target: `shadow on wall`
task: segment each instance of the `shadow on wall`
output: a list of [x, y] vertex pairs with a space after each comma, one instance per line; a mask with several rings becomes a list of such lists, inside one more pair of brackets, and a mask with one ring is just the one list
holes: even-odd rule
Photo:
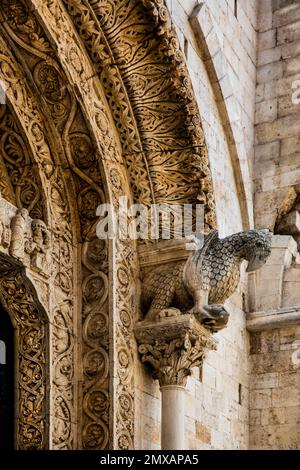
[[287, 196], [281, 205], [278, 210], [278, 215], [275, 223], [274, 230], [275, 235], [292, 235], [296, 242], [298, 247], [298, 252], [300, 249], [300, 188], [296, 188], [298, 187], [289, 189]]

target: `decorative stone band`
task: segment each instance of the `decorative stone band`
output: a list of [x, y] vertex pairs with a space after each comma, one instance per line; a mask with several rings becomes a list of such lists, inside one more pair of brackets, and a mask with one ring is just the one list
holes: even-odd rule
[[135, 328], [135, 333], [139, 346], [138, 350], [141, 356], [142, 362], [147, 362], [153, 367], [153, 377], [158, 380], [161, 387], [171, 385], [186, 386], [187, 377], [191, 374], [191, 369], [195, 367], [201, 367], [206, 351], [216, 349], [217, 342], [212, 336], [211, 332], [201, 325], [194, 315], [184, 314], [179, 316], [163, 318], [158, 321], [152, 322], [143, 321], [138, 323]]

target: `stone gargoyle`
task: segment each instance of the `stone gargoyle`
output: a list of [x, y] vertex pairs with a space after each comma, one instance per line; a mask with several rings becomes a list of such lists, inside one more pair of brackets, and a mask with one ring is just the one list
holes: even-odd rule
[[240, 277], [240, 266], [243, 260], [248, 260], [247, 272], [255, 271], [264, 265], [271, 252], [271, 241], [272, 233], [268, 230], [250, 230], [231, 235], [223, 239], [219, 239], [217, 230], [213, 232], [206, 237], [202, 248], [194, 251], [186, 261], [179, 261], [156, 267], [146, 274], [142, 286], [142, 299], [143, 307], [146, 313], [145, 320], [152, 321], [160, 317], [191, 313], [195, 315], [203, 325], [215, 332], [225, 327], [229, 316], [223, 305], [226, 300], [234, 293], [238, 285]]

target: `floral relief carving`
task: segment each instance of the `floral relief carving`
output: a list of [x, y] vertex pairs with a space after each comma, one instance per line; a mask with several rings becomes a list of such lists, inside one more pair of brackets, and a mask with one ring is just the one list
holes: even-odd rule
[[[32, 161], [27, 150], [26, 144], [11, 112], [7, 105], [0, 114], [0, 157], [2, 160], [11, 184], [14, 194], [13, 198], [9, 196], [8, 200], [14, 201], [19, 208], [26, 208], [32, 217], [42, 219], [44, 216], [39, 188], [39, 179], [34, 170], [34, 167], [31, 165]], [[8, 196], [4, 190], [3, 195]]]
[[[124, 113], [117, 112], [115, 116], [117, 129], [119, 129], [132, 189], [136, 200], [145, 204], [156, 202], [174, 202], [173, 194], [177, 201], [192, 203], [201, 200], [207, 207], [205, 218], [207, 232], [216, 226], [214, 202], [208, 158], [198, 111], [188, 74], [175, 32], [172, 28], [168, 11], [161, 0], [140, 2], [136, 0], [128, 2], [117, 0], [109, 0], [90, 2], [90, 6], [70, 0], [64, 0], [69, 12], [80, 35], [84, 37], [85, 44], [106, 89], [108, 97], [113, 96], [112, 109], [122, 109]], [[172, 174], [163, 168], [166, 161], [178, 173], [175, 182]], [[124, 129], [132, 131], [123, 138]], [[204, 186], [201, 182], [204, 178], [210, 182]], [[95, 21], [92, 9], [96, 15], [99, 24]], [[159, 171], [155, 162], [160, 159]], [[102, 44], [101, 50], [97, 49], [96, 45]], [[106, 61], [102, 60], [104, 50]], [[176, 193], [173, 189], [176, 182]], [[144, 184], [148, 179], [148, 186]]]
[[[77, 152], [72, 151], [72, 144], [74, 135], [70, 134], [70, 139], [68, 139], [66, 149], [70, 151], [68, 158], [72, 165], [76, 174], [81, 178], [75, 179], [78, 197], [78, 206], [81, 217], [82, 233], [83, 237], [87, 237], [89, 233], [89, 229], [95, 221], [94, 216], [97, 205], [100, 203], [103, 192], [99, 184], [100, 179], [97, 175], [97, 190], [93, 190], [87, 185], [92, 183], [95, 185], [91, 179], [90, 167], [84, 162], [77, 161], [78, 166], [74, 167], [74, 157], [78, 158], [78, 154], [81, 150], [77, 148]], [[91, 406], [86, 405], [89, 401], [89, 396], [95, 392], [89, 387], [91, 378], [100, 380], [102, 372], [107, 369], [101, 366], [103, 361], [98, 355], [90, 354], [87, 347], [87, 352], [83, 357], [83, 364], [87, 363], [86, 374], [86, 387], [84, 384], [84, 404], [83, 409], [84, 413], [83, 420], [86, 420], [87, 424], [83, 431], [82, 438], [82, 443], [85, 448], [98, 448], [94, 446], [102, 447], [107, 445], [108, 427], [99, 428], [95, 418], [96, 414], [91, 415]], [[95, 120], [107, 134], [107, 126], [103, 112], [98, 103], [95, 106]], [[106, 156], [109, 148], [112, 155], [112, 160], [115, 160], [115, 150], [104, 133], [102, 140], [108, 145], [105, 146]], [[91, 300], [93, 289], [91, 286], [96, 282], [94, 277], [90, 280], [88, 292], [86, 298], [91, 304]], [[102, 352], [104, 357], [104, 352], [108, 346], [108, 339], [106, 336], [105, 343], [105, 347]], [[102, 392], [105, 387], [108, 387], [108, 380], [105, 380], [102, 385]], [[71, 129], [73, 117], [70, 114], [70, 119], [68, 125]], [[86, 276], [89, 277], [90, 274], [83, 271], [83, 283]], [[103, 264], [102, 270], [106, 268], [107, 262]], [[80, 134], [80, 138], [84, 134], [89, 134], [85, 131]], [[59, 279], [57, 283], [61, 285], [62, 279]], [[89, 332], [89, 328], [85, 329], [85, 324], [83, 330]], [[90, 304], [86, 311], [89, 312]], [[89, 323], [90, 317], [88, 317], [87, 324]], [[89, 348], [92, 344], [89, 340]], [[86, 146], [85, 142], [84, 143], [83, 150]], [[83, 128], [81, 123], [79, 128]], [[93, 314], [90, 319], [93, 320]], [[103, 422], [105, 421], [105, 417], [103, 417]], [[102, 264], [104, 257], [102, 256]]]
[[90, 234], [84, 244], [82, 257], [83, 267], [83, 367], [84, 380], [83, 399], [82, 445], [84, 449], [108, 449], [110, 444], [109, 421], [110, 400], [109, 393], [109, 329], [108, 306], [108, 254], [107, 243], [98, 239], [95, 233], [95, 227], [92, 225]]
[[[45, 61], [45, 57], [41, 57], [39, 48], [35, 49], [26, 38], [26, 31], [22, 29], [22, 41], [18, 41], [19, 31], [13, 24], [9, 27], [15, 31], [10, 37], [21, 47], [20, 55], [25, 52], [31, 54], [30, 64], [32, 73], [32, 77], [46, 101], [56, 129], [58, 133], [65, 142], [66, 157], [75, 174], [74, 180], [78, 197], [78, 207], [81, 218], [83, 238], [87, 236], [91, 224], [95, 219], [96, 208], [100, 202], [99, 193], [102, 195], [99, 165], [95, 157], [91, 156], [91, 161], [87, 162], [85, 158], [86, 152], [91, 150], [91, 154], [94, 154], [92, 143], [82, 115], [77, 105], [76, 98], [65, 85], [66, 80], [63, 72], [53, 55], [53, 59]], [[63, 354], [53, 347], [58, 354], [58, 358], [55, 362], [55, 384], [59, 393], [55, 401], [59, 410], [54, 411], [59, 423], [61, 423], [61, 416], [71, 416], [73, 412], [63, 413], [61, 408], [62, 404], [66, 407], [75, 406], [71, 391], [74, 384], [73, 376], [71, 372], [74, 362], [72, 355], [74, 351], [70, 348], [69, 354]], [[72, 294], [73, 277], [72, 272], [72, 257], [65, 263], [68, 244], [61, 240], [61, 225], [58, 230], [54, 230], [54, 238], [53, 243], [55, 247], [54, 260], [54, 278], [57, 288], [70, 298]], [[36, 221], [32, 225], [33, 239], [26, 247], [33, 257], [33, 262], [37, 268], [42, 264], [47, 254], [48, 236], [43, 225]], [[69, 435], [68, 442], [64, 442], [65, 433], [59, 438], [55, 436], [55, 444], [59, 449], [69, 448], [74, 445]], [[34, 15], [28, 11], [28, 20], [31, 24], [36, 26], [36, 34], [44, 38], [39, 42], [48, 43], [35, 18], [30, 19]], [[60, 201], [60, 188], [53, 186], [54, 196]], [[93, 185], [97, 181], [98, 190], [91, 189], [89, 185]], [[56, 325], [60, 333], [54, 331], [54, 336], [60, 334], [62, 330]], [[104, 434], [109, 435], [106, 428]], [[66, 389], [69, 391], [66, 398]], [[73, 128], [78, 129], [74, 133]], [[62, 429], [60, 425], [56, 429]], [[95, 433], [95, 425], [92, 432]], [[86, 393], [90, 392], [87, 387]]]
[[18, 418], [17, 440], [16, 445], [18, 449], [29, 450], [43, 449], [48, 447], [48, 432], [46, 420], [46, 406], [47, 394], [46, 381], [48, 373], [47, 369], [49, 362], [48, 357], [47, 340], [48, 330], [46, 317], [41, 308], [37, 307], [38, 303], [32, 287], [21, 272], [8, 259], [5, 255], [1, 255], [0, 290], [1, 303], [11, 315], [18, 333], [18, 343], [17, 366], [19, 371], [17, 387]]

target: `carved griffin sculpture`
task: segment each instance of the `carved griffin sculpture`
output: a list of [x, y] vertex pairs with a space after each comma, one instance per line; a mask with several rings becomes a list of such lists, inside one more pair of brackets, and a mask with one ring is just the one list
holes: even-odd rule
[[177, 315], [181, 313], [193, 313], [205, 326], [213, 331], [217, 331], [227, 325], [229, 315], [223, 306], [224, 302], [234, 293], [238, 285], [240, 277], [240, 265], [243, 260], [248, 260], [247, 272], [255, 271], [264, 265], [271, 252], [271, 233], [267, 230], [249, 230], [229, 236], [223, 239], [219, 239], [217, 230], [213, 232], [206, 237], [202, 248], [193, 252], [187, 261], [180, 261], [157, 267], [147, 273], [143, 281], [142, 292], [143, 306], [146, 312], [145, 320], [152, 321], [159, 317]]

